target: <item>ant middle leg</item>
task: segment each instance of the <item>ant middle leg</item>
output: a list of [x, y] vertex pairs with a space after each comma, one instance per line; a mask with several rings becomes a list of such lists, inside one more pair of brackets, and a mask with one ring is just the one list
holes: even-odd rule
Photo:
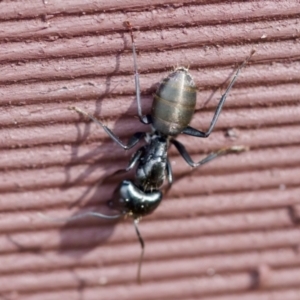
[[123, 142], [106, 126], [92, 115], [79, 108], [75, 106], [71, 107], [69, 107], [70, 110], [74, 110], [79, 113], [86, 116], [94, 122], [103, 128], [108, 135], [121, 147], [126, 150], [133, 148], [146, 134], [145, 132], [136, 132], [130, 139], [127, 145], [123, 144]]
[[214, 152], [210, 154], [206, 157], [198, 162], [194, 162], [191, 158], [183, 144], [176, 140], [172, 139], [171, 142], [176, 148], [180, 154], [188, 164], [189, 165], [194, 168], [207, 163], [212, 160], [220, 156], [225, 155], [229, 153], [236, 153], [246, 151], [248, 150], [248, 148], [244, 146], [234, 146], [226, 148], [223, 148], [216, 152]]
[[140, 149], [133, 154], [129, 162], [127, 167], [124, 169], [120, 169], [114, 172], [107, 177], [103, 182], [107, 181], [110, 178], [114, 176], [129, 172], [130, 171], [134, 168], [141, 157], [143, 155], [144, 151], [144, 147], [141, 147]]

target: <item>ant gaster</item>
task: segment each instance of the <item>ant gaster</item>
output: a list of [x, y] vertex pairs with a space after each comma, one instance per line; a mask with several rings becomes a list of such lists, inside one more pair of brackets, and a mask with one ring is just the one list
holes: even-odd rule
[[137, 150], [133, 155], [127, 167], [124, 171], [127, 172], [136, 166], [136, 173], [134, 182], [127, 180], [123, 180], [115, 191], [112, 202], [112, 207], [120, 212], [120, 214], [110, 216], [95, 212], [90, 212], [72, 217], [71, 220], [89, 216], [93, 216], [110, 219], [116, 218], [126, 215], [133, 217], [135, 228], [142, 250], [139, 262], [137, 279], [140, 283], [141, 266], [144, 252], [144, 242], [140, 234], [138, 227], [138, 222], [140, 218], [153, 212], [158, 206], [162, 199], [162, 193], [160, 189], [166, 177], [168, 182], [168, 188], [172, 186], [173, 179], [171, 167], [167, 154], [168, 149], [171, 143], [175, 146], [180, 154], [191, 167], [196, 167], [202, 165], [223, 154], [234, 151], [240, 151], [239, 148], [226, 148], [214, 153], [212, 153], [205, 158], [198, 162], [193, 161], [183, 145], [178, 141], [174, 137], [181, 133], [197, 137], [204, 138], [208, 137], [214, 128], [226, 99], [241, 70], [250, 58], [254, 52], [253, 50], [250, 55], [240, 66], [235, 73], [225, 92], [222, 96], [217, 107], [208, 130], [204, 132], [191, 127], [189, 125], [194, 113], [196, 102], [196, 87], [193, 79], [188, 70], [183, 67], [179, 67], [160, 83], [155, 94], [150, 115], [143, 115], [141, 105], [141, 96], [136, 51], [132, 28], [129, 22], [124, 22], [128, 28], [131, 36], [134, 68], [136, 98], [138, 111], [138, 116], [141, 123], [152, 126], [152, 133], [139, 132], [135, 133], [126, 145], [106, 126], [100, 121], [93, 116], [77, 107], [69, 107], [73, 110], [86, 116], [103, 128], [108, 135], [120, 146], [126, 150], [130, 149], [136, 145], [141, 139], [145, 138], [146, 144]]

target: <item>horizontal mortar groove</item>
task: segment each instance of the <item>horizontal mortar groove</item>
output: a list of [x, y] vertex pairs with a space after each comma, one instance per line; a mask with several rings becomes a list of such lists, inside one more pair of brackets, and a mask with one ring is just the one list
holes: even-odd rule
[[[213, 46], [211, 50], [209, 45], [221, 44], [222, 45], [238, 44], [242, 41], [247, 42], [267, 44], [273, 41], [277, 43], [282, 39], [282, 43], [287, 40], [287, 36], [294, 39], [300, 35], [297, 29], [297, 22], [298, 18], [286, 20], [258, 21], [251, 23], [227, 24], [186, 28], [182, 31], [182, 27], [166, 30], [162, 29], [154, 31], [140, 32], [135, 32], [135, 42], [139, 53], [151, 52], [157, 49], [162, 51], [179, 48], [186, 48], [186, 50], [203, 45], [208, 52], [214, 51]], [[83, 36], [70, 37], [51, 40], [44, 39], [25, 44], [21, 42], [4, 43], [0, 50], [0, 62], [5, 63], [10, 63], [15, 61], [20, 64], [20, 60], [25, 61], [32, 60], [32, 61], [58, 58], [71, 59], [78, 59], [83, 56], [87, 58], [93, 56], [100, 56], [114, 53], [116, 57], [132, 51], [131, 47], [130, 34], [113, 33], [109, 35], [98, 35], [87, 36], [84, 32]], [[115, 24], [115, 17], [110, 21]], [[242, 38], [247, 32], [247, 39]]]
[[[230, 213], [220, 215], [198, 216], [193, 210], [187, 212], [187, 216], [192, 214], [193, 218], [183, 219], [187, 217], [182, 214], [173, 214], [172, 219], [162, 220], [164, 219], [154, 220], [150, 222], [144, 221], [142, 226], [143, 230], [143, 236], [146, 240], [155, 238], [162, 239], [171, 236], [175, 238], [187, 235], [193, 230], [193, 235], [198, 236], [212, 234], [216, 234], [238, 232], [248, 232], [252, 230], [268, 229], [271, 230], [286, 228], [291, 228], [295, 225], [289, 209], [285, 208], [274, 208], [270, 210]], [[58, 222], [50, 218], [55, 218], [64, 219], [79, 215], [88, 211], [104, 211], [96, 207], [78, 211], [74, 209], [72, 211], [68, 210], [43, 210], [43, 215], [37, 211], [32, 211], [9, 213], [0, 213], [1, 234], [18, 234], [27, 230], [29, 235], [37, 231], [59, 229], [63, 231], [62, 227], [73, 226], [76, 233], [79, 224], [83, 224], [87, 227], [82, 227], [86, 232], [92, 225], [97, 226], [102, 221], [92, 217], [87, 217], [76, 221]], [[131, 224], [122, 223], [114, 229], [114, 237], [122, 236], [123, 239], [128, 239], [128, 233], [132, 236]], [[100, 231], [106, 232], [110, 229], [111, 224], [106, 226], [104, 221], [104, 225], [97, 227]], [[115, 215], [117, 212], [104, 212], [109, 215]], [[95, 231], [92, 226], [91, 231]], [[160, 228], [158, 233], [156, 228]], [[71, 234], [72, 230], [67, 230]], [[112, 237], [111, 241], [116, 240]]]
[[[70, 169], [74, 166], [79, 165], [95, 165], [112, 172], [118, 167], [126, 167], [131, 155], [140, 147], [145, 143], [143, 141], [136, 147], [129, 151], [125, 151], [112, 142], [108, 141], [106, 142], [93, 142], [79, 146], [71, 145], [35, 146], [34, 151], [30, 151], [26, 148], [16, 149], [6, 149], [0, 150], [0, 167], [1, 171], [32, 169], [43, 169], [57, 165]], [[235, 170], [240, 169], [248, 170], [258, 168], [262, 169], [274, 166], [278, 167], [299, 164], [299, 147], [300, 141], [294, 145], [280, 145], [281, 140], [279, 135], [278, 139], [273, 140], [270, 147], [257, 148], [257, 142], [254, 137], [246, 146], [251, 149], [237, 154], [232, 153], [226, 157], [232, 162], [227, 164], [225, 158], [219, 158], [212, 163], [201, 167], [201, 172], [203, 175], [203, 170], [217, 170], [219, 171], [228, 169], [228, 165], [231, 165]], [[225, 147], [229, 147], [238, 145], [243, 146], [243, 141], [240, 140], [245, 132], [234, 128], [236, 137], [230, 143], [222, 139], [218, 142], [221, 133], [215, 132], [218, 136], [209, 143], [209, 140], [201, 141], [197, 141], [192, 137], [179, 137], [180, 141], [184, 144], [189, 153], [195, 161], [199, 160], [207, 154]], [[175, 174], [180, 174], [191, 170], [183, 160], [177, 150], [172, 145], [168, 152], [169, 159], [172, 161], [172, 166], [175, 170]], [[257, 135], [260, 136], [260, 131], [257, 131]], [[276, 140], [279, 145], [275, 146]]]
[[[184, 5], [190, 4], [189, 9], [192, 14], [194, 22], [208, 23], [214, 21], [219, 21], [222, 16], [226, 22], [228, 18], [231, 22], [245, 18], [254, 18], [291, 16], [298, 13], [299, 7], [297, 1], [281, 1], [275, 5], [273, 1], [264, 1], [264, 5], [258, 6], [255, 2], [245, 2], [241, 5], [239, 2], [225, 3], [202, 3], [198, 6], [194, 5], [194, 1], [189, 0], [179, 1], [166, 1], [156, 0], [152, 1], [148, 1], [152, 9], [152, 14], [162, 13], [170, 10], [163, 7], [169, 4], [173, 4], [173, 8], [174, 19], [180, 17], [187, 16], [187, 9]], [[140, 7], [147, 6], [147, 2], [142, 4], [137, 0], [128, 2], [116, 1], [110, 2], [102, 1], [92, 2], [85, 0], [65, 0], [63, 4], [58, 0], [54, 0], [45, 4], [37, 0], [31, 1], [25, 6], [22, 1], [4, 2], [1, 8], [0, 20], [4, 20], [26, 18], [34, 18], [45, 15], [63, 15], [67, 16], [73, 14], [94, 14], [98, 12], [103, 12], [126, 11], [129, 15], [127, 18], [130, 19], [130, 9], [136, 10]], [[169, 14], [161, 16], [164, 22], [174, 22]], [[121, 13], [112, 13], [117, 20], [121, 18]], [[227, 10], [226, 18], [217, 10]], [[202, 14], [197, 14], [200, 7]], [[143, 11], [145, 15], [149, 14], [147, 11]], [[140, 16], [140, 22], [144, 20]], [[122, 18], [126, 18], [124, 13]]]
[[[190, 262], [185, 256], [174, 259], [165, 260], [145, 261], [143, 265], [143, 281], [146, 282], [151, 279], [163, 278], [169, 276], [174, 276], [174, 273], [184, 275], [195, 273], [196, 276], [207, 275], [211, 272], [218, 274], [226, 272], [250, 271], [265, 265], [272, 269], [290, 267], [294, 267], [299, 265], [299, 256], [290, 248], [284, 248], [280, 250], [250, 251], [241, 253], [218, 255], [212, 255], [197, 257], [193, 257]], [[26, 253], [24, 255], [24, 260], [20, 260], [15, 254], [9, 254], [5, 256], [6, 260], [1, 260], [0, 271], [4, 278], [8, 278], [15, 275], [14, 273], [10, 274], [5, 273], [8, 269], [19, 274], [19, 277], [24, 277], [26, 270], [43, 270], [38, 274], [47, 279], [44, 273], [46, 270], [54, 272], [48, 276], [48, 281], [51, 281], [54, 274], [67, 274], [72, 272], [69, 268], [76, 268], [76, 273], [81, 277], [87, 278], [88, 275], [100, 273], [97, 277], [105, 276], [108, 284], [114, 284], [120, 281], [134, 281], [136, 273], [136, 263], [122, 264], [123, 272], [118, 274], [115, 265], [98, 265], [97, 250], [89, 253], [81, 257], [80, 261], [75, 259], [63, 260], [58, 254], [51, 252], [45, 252], [45, 259], [41, 259], [38, 255]], [[75, 250], [69, 255], [77, 253], [79, 256], [81, 250]], [[158, 273], [157, 264], [162, 268]], [[68, 255], [68, 252], [62, 252], [63, 255]], [[17, 263], [12, 264], [13, 260]], [[174, 269], [179, 271], [174, 272]], [[125, 278], [125, 274], [128, 274]]]
[[[72, 89], [66, 82], [66, 94], [62, 97], [59, 84], [56, 91], [42, 91], [38, 85], [34, 84], [28, 88], [26, 95], [20, 100], [17, 90], [18, 86], [13, 86], [3, 87], [0, 91], [2, 98], [2, 108], [3, 112], [0, 116], [0, 121], [2, 126], [21, 124], [30, 124], [39, 122], [52, 123], [68, 116], [68, 108], [74, 106], [80, 107], [101, 119], [109, 118], [111, 120], [121, 115], [133, 117], [137, 115], [137, 107], [134, 95], [107, 95], [99, 100], [94, 87], [90, 87], [82, 82]], [[297, 84], [291, 84], [287, 83], [274, 86], [259, 86], [242, 88], [237, 86], [231, 91], [227, 98], [225, 108], [248, 108], [277, 106], [281, 104], [292, 105], [299, 103], [300, 92]], [[222, 91], [218, 91], [214, 94], [214, 90], [201, 90], [197, 94], [197, 99], [196, 110], [200, 111], [214, 110], [219, 102]], [[148, 92], [146, 95], [142, 93], [142, 107], [145, 114], [150, 112], [153, 96]], [[14, 101], [19, 98], [19, 103], [12, 103], [16, 105], [7, 106], [6, 101], [16, 102]], [[78, 119], [73, 114], [72, 120]], [[77, 95], [80, 90], [81, 94]], [[206, 103], [209, 98], [211, 100]], [[130, 84], [128, 79], [128, 86]]]
[[[252, 83], [260, 82], [262, 80], [269, 82], [274, 82], [282, 80], [289, 81], [299, 79], [299, 62], [296, 61], [291, 64], [283, 63], [275, 63], [270, 66], [269, 63], [278, 60], [294, 59], [299, 59], [300, 46], [292, 41], [283, 41], [285, 42], [267, 43], [256, 45], [251, 44], [239, 46], [228, 46], [216, 49], [214, 46], [207, 56], [207, 49], [200, 49], [196, 53], [194, 49], [178, 50], [168, 51], [156, 53], [144, 53], [138, 62], [140, 73], [162, 70], [162, 65], [166, 68], [171, 68], [175, 65], [191, 66], [198, 69], [199, 79], [201, 73], [201, 85], [212, 85], [204, 81], [213, 81], [206, 73], [212, 71], [204, 69], [210, 66], [223, 65], [243, 62], [254, 47], [256, 51], [251, 61], [256, 63], [263, 62], [265, 64], [251, 65], [246, 66], [240, 76], [239, 82], [243, 83], [247, 82]], [[133, 66], [132, 55], [130, 53], [117, 57], [107, 56], [70, 59], [59, 59], [25, 63], [20, 65], [16, 64], [5, 64], [0, 66], [0, 72], [6, 75], [1, 79], [0, 84], [24, 81], [24, 82], [71, 79], [76, 78], [102, 76], [110, 76], [120, 73], [133, 73]], [[217, 75], [221, 75], [223, 68], [222, 84], [232, 73], [223, 67], [218, 70]], [[196, 76], [196, 84], [198, 87], [198, 81]], [[286, 74], [290, 75], [286, 79]], [[213, 72], [217, 73], [214, 68]], [[217, 78], [213, 78], [215, 82]], [[191, 71], [192, 74], [196, 73]]]
[[[167, 195], [165, 199], [153, 215], [147, 216], [147, 220], [170, 218], [174, 215], [182, 216], [189, 215], [208, 215], [218, 213], [225, 213], [237, 211], [248, 211], [272, 208], [292, 207], [299, 204], [299, 187], [287, 187], [283, 186], [262, 190], [250, 190], [239, 192], [216, 193], [210, 194], [203, 194], [200, 188], [189, 192], [185, 192], [184, 197], [178, 199], [175, 194], [174, 196]], [[87, 187], [75, 187], [63, 190], [59, 188], [45, 189], [37, 191], [29, 191], [22, 194], [22, 199], [19, 193], [7, 193], [0, 200], [0, 204], [3, 212], [12, 212], [30, 210], [36, 210], [37, 213], [46, 209], [60, 208], [67, 211], [72, 207], [77, 209], [79, 213], [83, 208], [90, 210], [97, 206], [97, 210], [107, 214], [112, 213], [107, 207], [106, 201], [110, 198], [111, 192], [116, 186], [112, 184], [107, 189], [108, 191], [103, 194], [96, 186], [90, 187], [90, 193], [84, 194]], [[77, 195], [83, 195], [80, 202], [76, 204]]]
[[[110, 140], [108, 136], [93, 123], [87, 124], [81, 122], [77, 124], [67, 124], [63, 125], [59, 124], [43, 127], [31, 127], [30, 132], [27, 128], [1, 129], [0, 149], [6, 149], [28, 147], [51, 144], [77, 144], [88, 143], [97, 141], [99, 147], [105, 153], [105, 147], [110, 151], [114, 152], [122, 157], [126, 158], [126, 153], [121, 147], [117, 147], [114, 142]], [[297, 123], [292, 126], [270, 127], [255, 129], [232, 129], [237, 139], [233, 141], [226, 135], [226, 132], [216, 131], [207, 139], [196, 138], [182, 135], [178, 136], [178, 140], [185, 144], [188, 150], [190, 143], [194, 143], [194, 147], [198, 147], [199, 151], [215, 150], [236, 145], [248, 146], [253, 148], [299, 144], [299, 140], [300, 136]], [[130, 137], [133, 133], [138, 131], [145, 132], [145, 126], [139, 123], [137, 119], [134, 123], [125, 123], [115, 126], [109, 126], [120, 139], [126, 143], [126, 137]]]
[[[203, 193], [222, 190], [224, 191], [243, 190], [251, 188], [255, 189], [266, 188], [283, 185], [292, 186], [299, 183], [298, 173], [297, 164], [290, 167], [281, 166], [259, 170], [251, 170], [254, 168], [245, 169], [237, 165], [235, 173], [215, 174], [211, 171], [206, 173], [199, 171], [202, 176], [198, 177], [197, 169], [193, 174], [188, 167], [180, 175], [177, 182], [173, 186], [170, 194], [180, 194], [193, 186], [192, 190], [195, 189], [194, 182], [200, 181], [197, 186], [196, 191], [203, 189]], [[46, 169], [13, 170], [1, 173], [2, 181], [0, 185], [1, 192], [24, 192], [28, 190], [38, 190], [48, 188], [58, 187], [65, 189], [77, 186], [84, 186], [93, 184], [97, 185], [99, 189], [103, 191], [107, 189], [107, 184], [101, 184], [102, 181], [119, 168], [110, 167], [106, 169], [97, 164], [89, 166], [81, 165], [69, 167], [50, 167]], [[89, 191], [89, 185], [85, 188]], [[176, 168], [174, 168], [176, 179]], [[241, 163], [238, 159], [237, 164]], [[241, 181], [243, 177], [245, 182]], [[263, 182], [260, 178], [264, 178]], [[6, 197], [4, 193], [2, 197]]]
[[[246, 292], [251, 289], [258, 283], [251, 272], [242, 272], [238, 274], [231, 274], [208, 277], [202, 277], [198, 278], [192, 277], [186, 277], [172, 281], [168, 278], [163, 281], [146, 283], [142, 285], [133, 285], [128, 289], [125, 290], [123, 286], [118, 286], [114, 287], [114, 293], [112, 293], [109, 287], [97, 287], [98, 284], [91, 288], [90, 286], [84, 289], [80, 294], [89, 299], [98, 299], [113, 300], [118, 299], [122, 296], [124, 300], [131, 299], [141, 299], [148, 290], [152, 291], [150, 299], [168, 299], [175, 295], [173, 288], [175, 284], [180, 287], [179, 292], [176, 291], [176, 296], [186, 297], [208, 295], [212, 295], [221, 293], [240, 292]], [[287, 269], [272, 271], [268, 278], [268, 282], [262, 282], [265, 288], [296, 288], [299, 284], [300, 270], [296, 268], [292, 269]], [[54, 299], [55, 295], [68, 299], [76, 299], [77, 292], [66, 289], [58, 291], [41, 293], [39, 296], [45, 299]], [[30, 295], [30, 294], [22, 298], [26, 300], [39, 299], [36, 297]], [[73, 273], [73, 285], [75, 285]], [[76, 286], [80, 285], [76, 280]], [[62, 280], [58, 281], [63, 284]]]
[[[242, 6], [238, 3], [232, 5], [224, 4], [224, 10], [234, 14], [230, 17], [219, 13], [220, 9], [213, 11], [213, 8], [221, 4], [209, 6], [192, 6], [189, 10], [184, 7], [180, 7], [174, 10], [172, 17], [169, 9], [161, 9], [141, 12], [140, 14], [126, 12], [109, 14], [97, 13], [90, 15], [82, 14], [78, 16], [50, 16], [47, 20], [47, 15], [42, 15], [46, 17], [29, 20], [23, 20], [16, 24], [14, 21], [7, 21], [1, 23], [2, 32], [0, 32], [0, 40], [19, 41], [22, 39], [38, 39], [45, 38], [51, 40], [55, 40], [61, 37], [71, 37], [92, 35], [100, 33], [103, 35], [118, 31], [121, 33], [127, 32], [123, 22], [134, 18], [133, 26], [140, 29], [155, 29], [165, 27], [185, 27], [188, 33], [188, 27], [197, 25], [201, 27], [197, 30], [200, 34], [206, 31], [205, 29], [210, 27], [221, 28], [228, 27], [228, 30], [224, 30], [223, 38], [230, 37], [230, 32], [242, 30], [238, 37], [246, 35], [252, 36], [254, 33], [258, 33], [257, 38], [264, 36], [274, 35], [278, 37], [284, 37], [282, 32], [288, 29], [285, 27], [278, 31], [274, 30], [282, 21], [290, 22], [290, 19], [284, 20], [277, 20], [281, 18], [293, 17], [296, 18], [300, 12], [297, 3], [286, 2], [281, 6], [273, 6], [270, 1], [267, 5], [266, 11], [279, 16], [276, 21], [268, 21], [270, 17], [265, 18], [261, 6], [258, 10], [253, 3], [249, 4], [244, 3]], [[207, 26], [207, 24], [215, 24], [223, 21], [229, 22], [228, 20], [235, 22], [239, 21], [239, 24], [213, 25]], [[213, 39], [218, 36], [218, 30], [211, 32], [207, 30], [207, 34]], [[298, 35], [297, 31], [287, 31], [285, 35]], [[164, 22], [155, 23], [154, 20], [158, 16]], [[281, 7], [284, 9], [287, 15], [279, 13]], [[266, 30], [268, 22], [273, 25]], [[210, 16], [211, 12], [215, 13], [215, 16]], [[258, 19], [264, 19], [264, 21], [255, 21]], [[242, 14], [238, 13], [242, 9]], [[253, 23], [258, 25], [253, 27]], [[235, 28], [235, 30], [230, 30], [230, 28]], [[261, 28], [263, 28], [263, 33], [261, 33]], [[243, 19], [247, 22], [242, 23]], [[252, 23], [248, 23], [251, 19]]]
[[[121, 104], [125, 111], [123, 115], [120, 115], [120, 111], [119, 99], [104, 102], [101, 106], [94, 101], [75, 103], [70, 101], [57, 104], [45, 104], [9, 107], [4, 108], [2, 114], [0, 114], [0, 124], [1, 128], [10, 127], [22, 126], [22, 130], [26, 126], [45, 125], [59, 123], [63, 125], [65, 123], [78, 123], [84, 121], [92, 122], [87, 118], [68, 108], [76, 106], [80, 108], [94, 116], [110, 127], [117, 126], [123, 127], [122, 123], [136, 123], [137, 109], [135, 99]], [[300, 106], [298, 102], [287, 105], [263, 107], [230, 108], [230, 100], [228, 107], [226, 103], [216, 125], [215, 129], [232, 127], [249, 128], [254, 127], [296, 124], [299, 122]], [[211, 120], [214, 112], [217, 106], [214, 102], [215, 106], [208, 109], [196, 111], [192, 120], [192, 126], [199, 128], [203, 128], [207, 127]], [[148, 99], [146, 105], [143, 105], [143, 114], [150, 114], [150, 110], [152, 99]], [[114, 117], [112, 111], [119, 111], [119, 115]], [[145, 125], [145, 131], [150, 131], [150, 127]], [[104, 130], [99, 127], [97, 130]], [[231, 101], [231, 95], [228, 96]], [[201, 97], [203, 93], [199, 93]], [[217, 99], [212, 99], [216, 102]]]
[[[99, 264], [114, 264], [128, 262], [137, 262], [140, 252], [140, 246], [136, 238], [132, 223], [121, 223], [121, 227], [126, 228], [126, 235], [113, 234], [114, 229], [114, 225], [99, 228], [99, 226], [86, 228], [63, 228], [59, 231], [55, 230], [46, 230], [42, 232], [37, 231], [33, 232], [23, 232], [0, 235], [1, 245], [0, 250], [2, 254], [11, 254], [17, 251], [21, 247], [24, 253], [30, 253], [35, 249], [41, 251], [69, 251], [73, 250], [87, 252], [97, 248]], [[185, 257], [205, 255], [223, 254], [237, 252], [242, 252], [252, 250], [265, 250], [284, 247], [297, 247], [297, 238], [299, 238], [299, 230], [294, 228], [277, 228], [277, 229], [258, 231], [257, 230], [232, 233], [215, 234], [199, 236], [194, 232], [190, 232], [183, 235], [177, 235], [175, 231], [171, 234], [175, 234], [173, 238], [160, 234], [160, 238], [151, 239], [147, 239], [147, 235], [143, 236], [146, 243], [146, 261], [160, 260], [184, 255]], [[142, 221], [139, 227], [142, 233], [145, 224]]]

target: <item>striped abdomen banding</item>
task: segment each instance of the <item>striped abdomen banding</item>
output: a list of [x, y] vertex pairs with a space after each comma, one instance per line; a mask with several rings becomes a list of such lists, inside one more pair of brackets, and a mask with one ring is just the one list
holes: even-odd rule
[[152, 116], [154, 128], [165, 135], [176, 135], [182, 132], [182, 130], [188, 126], [193, 116], [196, 103], [196, 88], [193, 80], [191, 76], [185, 68], [179, 68], [162, 81], [154, 95], [154, 99], [152, 107]]

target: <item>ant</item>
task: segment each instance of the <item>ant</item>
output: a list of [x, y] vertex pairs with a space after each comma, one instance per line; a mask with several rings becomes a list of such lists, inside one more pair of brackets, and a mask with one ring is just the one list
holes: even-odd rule
[[90, 114], [75, 106], [68, 108], [88, 117], [97, 124], [121, 147], [126, 150], [133, 148], [141, 139], [145, 139], [146, 144], [138, 149], [132, 156], [126, 169], [117, 172], [127, 172], [136, 167], [135, 181], [123, 180], [115, 190], [113, 200], [109, 202], [113, 208], [120, 212], [116, 215], [106, 215], [96, 212], [89, 212], [69, 218], [68, 220], [72, 220], [90, 216], [108, 219], [113, 219], [128, 216], [133, 217], [133, 222], [141, 247], [141, 253], [138, 266], [137, 279], [139, 283], [141, 279], [141, 268], [144, 252], [144, 242], [138, 228], [138, 222], [142, 217], [151, 213], [156, 209], [162, 200], [163, 194], [160, 189], [167, 177], [168, 184], [167, 190], [172, 186], [173, 180], [172, 171], [167, 152], [170, 145], [174, 145], [187, 164], [194, 168], [204, 164], [225, 153], [243, 151], [242, 147], [225, 148], [210, 154], [198, 162], [194, 162], [191, 158], [183, 144], [174, 138], [180, 133], [206, 139], [213, 131], [226, 99], [236, 80], [241, 70], [255, 52], [253, 50], [236, 71], [224, 94], [222, 95], [211, 122], [207, 131], [203, 132], [189, 126], [195, 110], [196, 100], [196, 87], [193, 79], [187, 68], [178, 67], [160, 83], [155, 94], [150, 115], [143, 115], [141, 105], [141, 97], [136, 49], [133, 34], [133, 28], [129, 22], [124, 22], [131, 35], [133, 58], [136, 98], [139, 119], [142, 124], [151, 125], [152, 129], [151, 133], [141, 132], [135, 132], [126, 146], [107, 126]]

